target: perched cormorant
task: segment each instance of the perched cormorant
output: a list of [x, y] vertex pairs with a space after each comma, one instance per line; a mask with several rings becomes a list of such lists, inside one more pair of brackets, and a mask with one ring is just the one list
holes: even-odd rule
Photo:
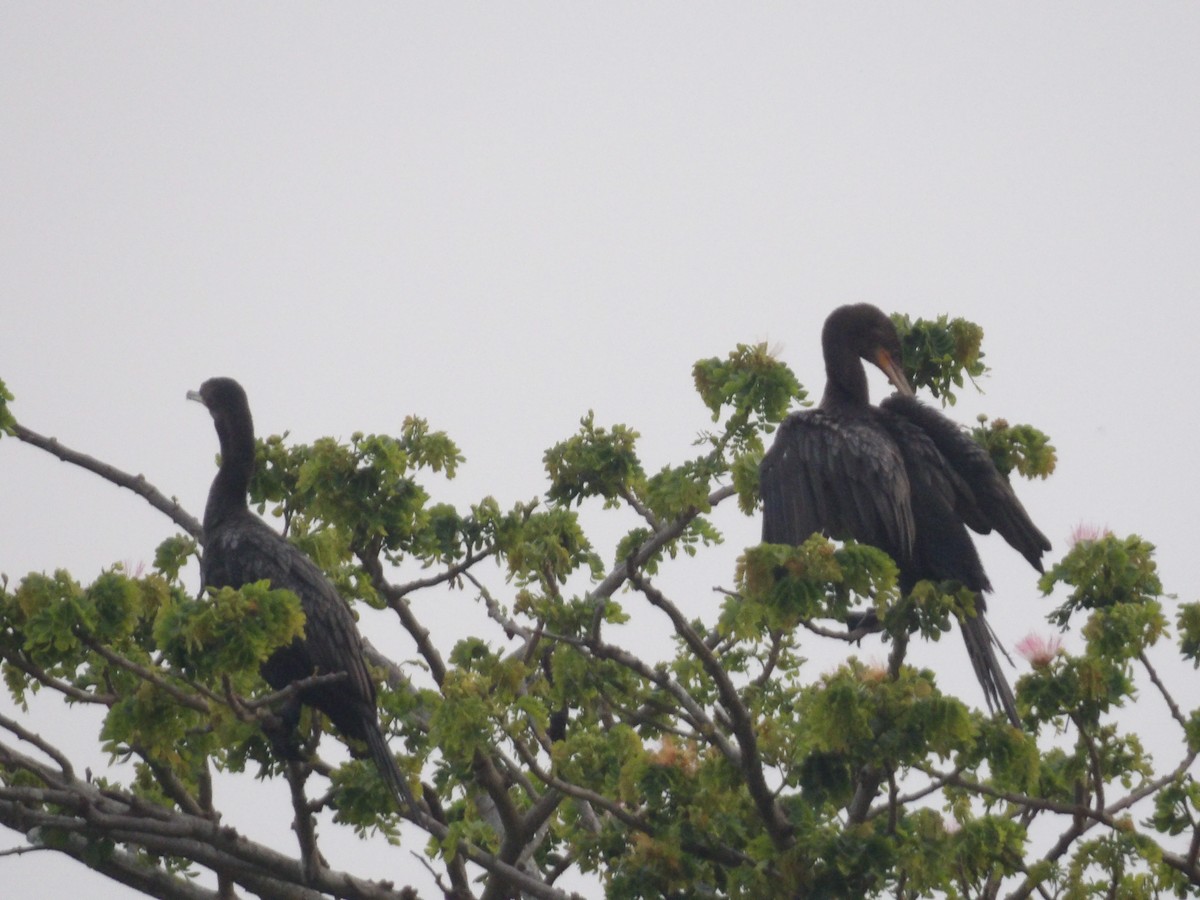
[[204, 403], [212, 415], [219, 439], [222, 462], [209, 492], [203, 523], [204, 549], [201, 580], [206, 588], [237, 587], [267, 579], [273, 588], [290, 590], [299, 597], [306, 619], [304, 638], [276, 651], [260, 667], [264, 679], [277, 690], [315, 674], [345, 673], [344, 679], [304, 689], [284, 711], [285, 724], [294, 729], [301, 702], [322, 711], [342, 735], [365, 743], [376, 766], [388, 784], [402, 812], [418, 810], [405, 779], [390, 752], [378, 722], [375, 689], [364, 660], [362, 641], [350, 608], [319, 568], [305, 555], [249, 510], [247, 492], [255, 461], [253, 424], [246, 394], [237, 382], [228, 378], [207, 379], [198, 392], [188, 391], [188, 398]]
[[[968, 653], [991, 709], [1003, 708], [1014, 725], [1020, 726], [1012, 693], [998, 663], [981, 593], [992, 589], [966, 527], [984, 535], [995, 529], [1038, 570], [1042, 571], [1041, 557], [1051, 544], [1035, 526], [1005, 478], [996, 469], [988, 453], [954, 422], [916, 400], [903, 372], [899, 339], [892, 321], [873, 305], [862, 304], [839, 307], [827, 319], [821, 335], [828, 383], [818, 408], [791, 414], [780, 427], [775, 442], [761, 463], [760, 478], [764, 508], [763, 541], [798, 545], [816, 531], [837, 539], [851, 539], [885, 550], [899, 566], [899, 588], [907, 594], [919, 580], [955, 580], [976, 593], [976, 615], [961, 622]], [[880, 367], [898, 392], [876, 407], [870, 406], [863, 358]]]

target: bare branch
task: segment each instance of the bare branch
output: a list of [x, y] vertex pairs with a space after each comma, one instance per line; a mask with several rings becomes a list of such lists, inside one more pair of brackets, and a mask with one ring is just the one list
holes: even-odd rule
[[[626, 560], [617, 565], [588, 595], [589, 599], [600, 608], [603, 604], [599, 602], [608, 598], [628, 579], [630, 572], [641, 569], [660, 549], [673, 540], [681, 536], [691, 522], [700, 514], [700, 510], [693, 508], [675, 519], [671, 524], [658, 531], [648, 539]], [[707, 499], [710, 508], [714, 507], [724, 500], [736, 495], [736, 490], [731, 484], [720, 488], [710, 494]]]
[[611, 660], [629, 669], [650, 683], [655, 685], [675, 699], [683, 709], [677, 715], [682, 715], [703, 739], [717, 747], [727, 758], [737, 762], [740, 751], [718, 730], [712, 719], [690, 694], [676, 681], [664, 672], [650, 667], [639, 658], [620, 647], [595, 639], [583, 639], [560, 635], [547, 631], [545, 637], [588, 650], [598, 658]]
[[597, 809], [603, 810], [629, 827], [647, 834], [653, 834], [653, 830], [647, 822], [627, 809], [623, 805], [587, 788], [566, 781], [545, 770], [538, 764], [535, 756], [521, 742], [514, 742], [519, 756], [534, 775], [547, 786], [565, 795], [587, 802]]
[[622, 486], [617, 489], [618, 495], [635, 511], [646, 521], [655, 532], [663, 530], [665, 524], [626, 487]]
[[[0, 784], [0, 824], [26, 834], [40, 827], [51, 827], [93, 841], [100, 838], [163, 856], [192, 861], [254, 892], [275, 897], [314, 898], [322, 893], [348, 900], [391, 900], [408, 895], [394, 891], [390, 886], [364, 881], [345, 873], [325, 871], [310, 885], [305, 879], [301, 863], [239, 836], [233, 829], [219, 826], [212, 818], [166, 808], [115, 788], [104, 788], [64, 775], [0, 742], [0, 765], [28, 770], [48, 787], [42, 788]], [[161, 876], [152, 864], [141, 862], [141, 877], [155, 879]], [[171, 896], [168, 884], [160, 896]]]
[[377, 555], [359, 552], [360, 563], [371, 579], [373, 587], [386, 599], [390, 608], [397, 613], [403, 625], [413, 638], [435, 681], [439, 686], [443, 683], [447, 670], [441, 655], [433, 643], [429, 631], [420, 624], [403, 593], [397, 588], [389, 583], [384, 576], [382, 565]]
[[[656, 836], [657, 832], [649, 823], [620, 804], [594, 791], [566, 781], [541, 768], [533, 755], [524, 746], [517, 744], [518, 753], [526, 764], [543, 783], [564, 794], [586, 802], [596, 809], [600, 809], [617, 819], [627, 826], [651, 836]], [[726, 847], [699, 846], [692, 842], [686, 842], [685, 850], [730, 865], [754, 865], [755, 861], [750, 857]]]
[[[148, 866], [144, 858], [120, 848], [112, 848], [104, 854], [98, 854], [93, 843], [79, 834], [71, 833], [62, 836], [61, 843], [56, 843], [53, 849], [71, 857], [100, 873], [143, 894], [163, 900], [220, 900], [220, 894], [204, 888], [188, 878], [174, 875], [162, 869]], [[50, 848], [33, 847], [19, 850], [46, 849]]]
[[1145, 652], [1143, 651], [1138, 654], [1138, 658], [1147, 672], [1152, 682], [1163, 697], [1173, 717], [1187, 733], [1188, 723], [1186, 718], [1160, 678], [1156, 670], [1150, 662]]
[[33, 732], [27, 730], [17, 722], [5, 716], [0, 713], [0, 726], [11, 732], [20, 739], [31, 744], [54, 761], [58, 766], [63, 776], [67, 778], [73, 777], [74, 771], [71, 763], [58, 749]]
[[142, 746], [130, 747], [146, 764], [166, 796], [176, 803], [180, 808], [191, 815], [206, 816], [206, 811], [195, 799], [171, 769], [153, 758]]
[[301, 762], [289, 760], [285, 766], [285, 773], [289, 788], [294, 814], [292, 830], [296, 833], [306, 880], [311, 883], [317, 880], [320, 870], [325, 864], [317, 846], [316, 830], [311, 807], [305, 794], [304, 787], [310, 770]]
[[176, 500], [168, 498], [146, 480], [143, 475], [133, 476], [95, 458], [64, 446], [55, 438], [47, 438], [18, 423], [13, 425], [12, 434], [24, 442], [50, 453], [60, 459], [94, 473], [120, 487], [126, 488], [144, 498], [155, 508], [164, 514], [198, 541], [203, 542], [201, 522], [186, 511]]
[[422, 589], [438, 585], [455, 579], [465, 574], [472, 567], [481, 561], [498, 553], [498, 547], [490, 546], [474, 554], [470, 554], [460, 562], [450, 566], [436, 575], [408, 582], [391, 588], [398, 596], [404, 596]]

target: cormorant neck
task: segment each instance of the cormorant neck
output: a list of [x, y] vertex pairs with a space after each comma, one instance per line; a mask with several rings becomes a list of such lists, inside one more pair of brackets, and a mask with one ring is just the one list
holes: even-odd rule
[[869, 406], [869, 393], [867, 377], [862, 360], [845, 338], [827, 327], [822, 337], [827, 379], [825, 390], [821, 402], [821, 407], [840, 406]]
[[214, 417], [220, 444], [221, 461], [219, 470], [211, 486], [206, 507], [203, 526], [206, 532], [234, 514], [248, 509], [247, 493], [255, 462], [253, 428], [248, 409], [241, 415], [231, 415], [223, 411]]

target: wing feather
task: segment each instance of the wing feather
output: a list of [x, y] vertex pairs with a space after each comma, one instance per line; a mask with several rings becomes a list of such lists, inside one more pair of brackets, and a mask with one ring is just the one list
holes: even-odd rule
[[763, 541], [797, 545], [817, 531], [835, 539], [853, 539], [885, 550], [902, 566], [912, 555], [915, 534], [908, 477], [899, 450], [874, 415], [833, 417], [818, 409], [791, 414], [780, 427], [773, 445], [760, 466], [760, 486], [764, 506]]
[[273, 588], [290, 590], [299, 597], [306, 619], [304, 641], [282, 649], [264, 666], [264, 676], [277, 689], [292, 681], [317, 673], [346, 672], [349, 682], [326, 691], [317, 690], [311, 702], [324, 710], [341, 730], [356, 738], [361, 714], [345, 716], [348, 728], [336, 708], [327, 709], [323, 697], [354, 698], [370, 706], [370, 718], [374, 720], [375, 688], [365, 664], [361, 640], [354, 617], [347, 604], [321, 570], [305, 554], [255, 516], [248, 513], [215, 530], [206, 544], [202, 577], [206, 587], [236, 587], [267, 579]]
[[912, 423], [927, 435], [966, 490], [957, 489], [958, 501], [954, 506], [968, 526], [980, 533], [987, 533], [994, 528], [1039, 571], [1043, 570], [1040, 556], [1051, 549], [1050, 542], [1034, 524], [1006, 478], [997, 470], [985, 448], [972, 439], [967, 431], [937, 411], [910, 397], [894, 395], [881, 403], [883, 409]]

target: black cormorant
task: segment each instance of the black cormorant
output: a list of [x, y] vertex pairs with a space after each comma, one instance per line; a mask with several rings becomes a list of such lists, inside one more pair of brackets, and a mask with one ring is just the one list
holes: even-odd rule
[[403, 811], [418, 812], [409, 788], [390, 751], [378, 722], [375, 687], [364, 661], [362, 641], [349, 606], [318, 567], [305, 555], [249, 510], [247, 492], [255, 461], [253, 423], [246, 395], [236, 380], [213, 377], [187, 396], [206, 405], [213, 418], [220, 443], [221, 463], [209, 493], [203, 523], [202, 583], [206, 588], [239, 587], [266, 579], [273, 588], [290, 590], [299, 597], [306, 619], [304, 638], [276, 651], [260, 667], [264, 679], [277, 690], [315, 674], [344, 673], [346, 678], [304, 689], [284, 712], [285, 723], [294, 728], [301, 702], [322, 711], [343, 736], [363, 742]]
[[[818, 408], [791, 414], [780, 426], [775, 442], [761, 463], [760, 480], [764, 506], [763, 541], [798, 545], [816, 531], [837, 539], [852, 539], [886, 551], [898, 565], [900, 589], [907, 594], [920, 579], [955, 580], [976, 593], [976, 615], [961, 622], [967, 650], [991, 709], [1003, 708], [1014, 725], [1020, 727], [1012, 692], [999, 666], [981, 592], [992, 589], [966, 527], [985, 534], [995, 529], [1038, 570], [1042, 572], [1041, 555], [1051, 548], [985, 450], [957, 424], [916, 400], [901, 367], [900, 341], [892, 321], [873, 305], [861, 304], [840, 307], [828, 317], [821, 335], [828, 383]], [[880, 367], [898, 392], [875, 407], [870, 405], [863, 358]]]

